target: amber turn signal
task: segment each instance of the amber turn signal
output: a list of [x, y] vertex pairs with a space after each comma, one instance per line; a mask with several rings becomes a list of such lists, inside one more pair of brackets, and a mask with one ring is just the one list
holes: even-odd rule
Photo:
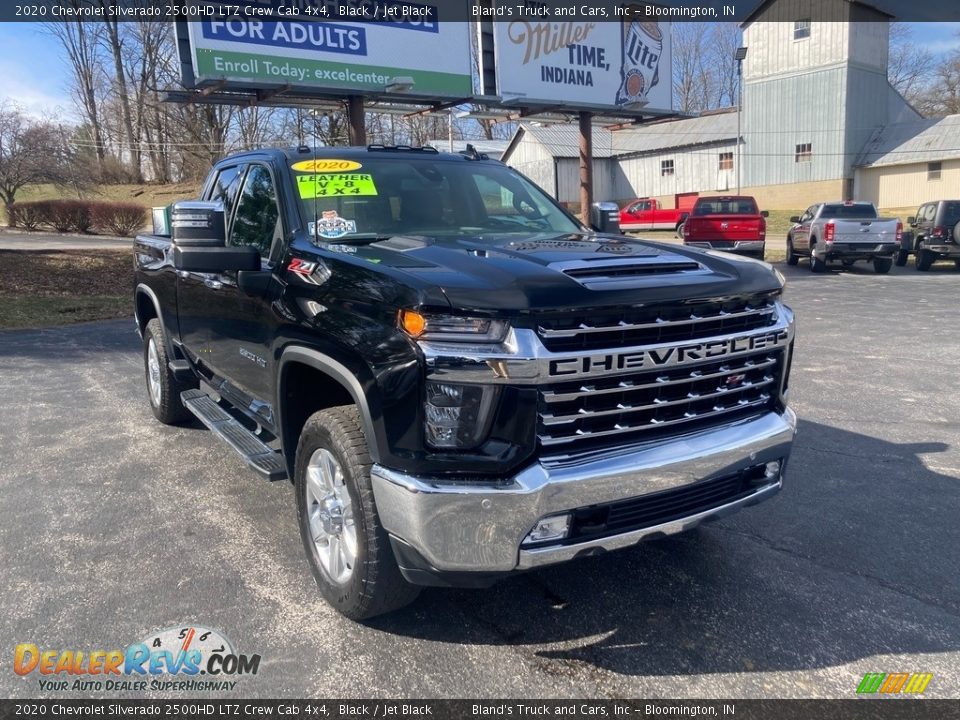
[[419, 337], [425, 331], [427, 322], [425, 317], [416, 311], [401, 309], [399, 315], [399, 319], [400, 327], [408, 334], [413, 337]]

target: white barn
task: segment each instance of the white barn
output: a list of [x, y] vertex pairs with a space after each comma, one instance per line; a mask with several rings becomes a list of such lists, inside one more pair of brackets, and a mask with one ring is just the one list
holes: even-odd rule
[[[762, 207], [773, 209], [802, 209], [817, 201], [857, 196], [887, 207], [894, 196], [881, 190], [898, 186], [885, 176], [898, 174], [889, 160], [895, 155], [906, 162], [921, 149], [912, 139], [923, 132], [940, 138], [954, 126], [924, 120], [886, 80], [890, 15], [856, 0], [766, 0], [742, 25], [747, 54], [743, 64], [743, 102], [741, 118], [741, 192], [756, 196]], [[613, 130], [594, 128], [594, 198], [622, 202], [638, 197], [657, 197], [666, 207], [684, 207], [695, 193], [736, 192], [737, 114], [733, 107], [695, 117]], [[574, 204], [579, 200], [578, 129], [575, 125], [538, 126], [529, 121], [520, 125], [503, 156], [504, 161], [527, 173], [562, 202]], [[938, 158], [916, 156], [907, 172], [915, 175]], [[829, 17], [830, 21], [810, 20], [815, 4], [817, 18]]]

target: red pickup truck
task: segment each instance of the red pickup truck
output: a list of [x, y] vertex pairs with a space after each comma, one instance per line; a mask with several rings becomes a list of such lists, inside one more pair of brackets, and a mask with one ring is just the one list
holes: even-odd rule
[[678, 237], [682, 237], [683, 225], [689, 211], [687, 210], [663, 208], [658, 200], [650, 198], [644, 198], [631, 201], [620, 210], [620, 228], [624, 231], [674, 230]]
[[719, 196], [715, 197], [699, 197], [683, 227], [684, 245], [708, 248], [749, 255], [760, 259], [764, 259], [767, 211], [758, 211], [755, 198], [747, 196]]

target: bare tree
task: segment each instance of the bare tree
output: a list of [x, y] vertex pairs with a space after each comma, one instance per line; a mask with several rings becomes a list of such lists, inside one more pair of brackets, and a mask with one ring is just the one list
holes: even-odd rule
[[71, 156], [65, 133], [51, 121], [38, 121], [24, 115], [18, 108], [5, 105], [0, 107], [0, 193], [7, 212], [7, 217], [11, 218], [11, 208], [16, 199], [16, 194], [26, 185], [42, 183], [53, 183], [59, 185], [75, 185], [79, 177]]
[[716, 80], [710, 68], [710, 60], [705, 57], [705, 28], [703, 23], [673, 23], [672, 28], [672, 42], [674, 99], [678, 110], [685, 112], [697, 112], [712, 108], [711, 98], [715, 93]]
[[143, 182], [142, 159], [139, 137], [135, 136], [131, 110], [131, 101], [127, 88], [127, 80], [124, 68], [124, 60], [123, 41], [121, 37], [118, 20], [110, 16], [107, 9], [108, 3], [104, 0], [99, 0], [100, 6], [103, 10], [105, 32], [102, 36], [108, 46], [113, 59], [114, 69], [114, 93], [116, 100], [120, 107], [127, 149], [130, 156], [134, 180], [139, 183]]
[[[106, 153], [100, 118], [100, 90], [103, 78], [103, 71], [101, 61], [98, 55], [98, 47], [104, 27], [99, 23], [73, 22], [44, 23], [46, 32], [58, 39], [67, 54], [73, 74], [73, 89], [85, 119], [92, 128], [98, 164], [98, 169], [102, 172]], [[83, 0], [66, 0], [67, 4], [77, 9], [90, 4]]]
[[924, 93], [931, 72], [934, 68], [935, 62], [933, 55], [914, 39], [910, 26], [903, 22], [890, 22], [889, 35], [888, 80], [911, 104], [916, 104]]
[[709, 49], [709, 59], [715, 78], [713, 89], [714, 93], [710, 108], [735, 106], [738, 102], [739, 82], [737, 63], [735, 56], [736, 50], [742, 45], [742, 34], [737, 23], [724, 22], [713, 24], [707, 37], [707, 45]]
[[928, 85], [915, 101], [915, 106], [920, 113], [927, 117], [939, 117], [960, 113], [960, 51], [954, 50], [936, 68]]

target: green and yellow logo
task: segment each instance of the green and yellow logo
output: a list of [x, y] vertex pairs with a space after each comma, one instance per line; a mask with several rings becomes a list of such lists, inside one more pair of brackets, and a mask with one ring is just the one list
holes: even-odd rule
[[866, 673], [855, 691], [859, 694], [916, 694], [923, 693], [933, 678], [933, 673]]

